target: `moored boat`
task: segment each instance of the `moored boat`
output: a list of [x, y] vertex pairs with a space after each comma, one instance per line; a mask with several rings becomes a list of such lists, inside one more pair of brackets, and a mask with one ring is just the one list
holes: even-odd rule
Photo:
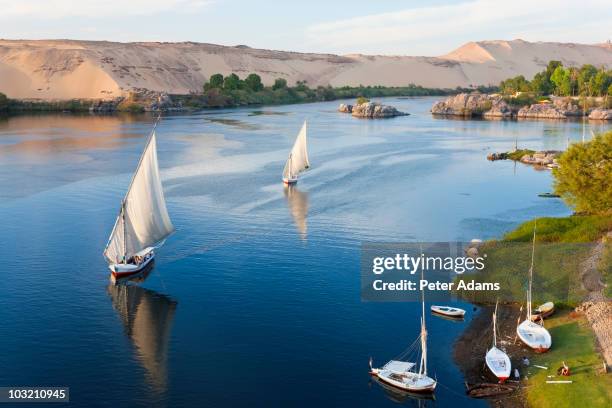
[[520, 340], [526, 345], [535, 351], [540, 353], [548, 351], [552, 344], [552, 339], [550, 333], [543, 327], [543, 319], [539, 319], [539, 323], [532, 320], [533, 316], [532, 311], [532, 287], [534, 263], [536, 232], [536, 225], [534, 222], [534, 228], [532, 250], [531, 265], [529, 271], [529, 280], [527, 294], [527, 318], [517, 326], [516, 332]]
[[380, 368], [372, 368], [372, 359], [370, 359], [370, 375], [377, 377], [380, 381], [404, 391], [415, 393], [419, 393], [430, 394], [434, 392], [438, 381], [428, 376], [427, 369], [427, 334], [425, 317], [424, 295], [422, 291], [422, 304], [421, 331], [419, 336], [410, 348], [403, 353], [404, 357], [412, 352], [414, 347], [420, 347], [420, 365], [416, 371], [417, 363], [402, 360], [401, 358], [396, 360], [391, 360]]
[[461, 318], [465, 316], [466, 311], [463, 309], [447, 306], [431, 305], [430, 309], [433, 313], [449, 317], [457, 318]]
[[306, 139], [307, 135], [307, 124], [305, 120], [304, 123], [298, 135], [287, 160], [283, 172], [282, 179], [285, 184], [290, 185], [297, 183], [299, 174], [310, 168], [307, 149], [307, 143]]
[[138, 274], [154, 262], [155, 251], [174, 230], [167, 211], [158, 167], [155, 130], [157, 122], [150, 135], [125, 196], [121, 203], [120, 211], [104, 251], [104, 256], [108, 262], [112, 275], [116, 278], [123, 278]]
[[541, 319], [544, 319], [551, 316], [554, 312], [555, 310], [554, 303], [552, 302], [546, 302], [535, 309], [532, 314], [532, 321], [537, 321]]
[[499, 380], [502, 383], [509, 378], [511, 371], [511, 362], [507, 354], [502, 350], [497, 347], [497, 334], [496, 332], [497, 328], [496, 324], [497, 310], [497, 302], [495, 310], [493, 314], [493, 345], [488, 351], [485, 356], [485, 361], [487, 366], [491, 371]]

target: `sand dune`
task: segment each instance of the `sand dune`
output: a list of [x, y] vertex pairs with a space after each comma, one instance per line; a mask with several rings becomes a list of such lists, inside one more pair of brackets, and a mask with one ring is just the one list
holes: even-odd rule
[[310, 86], [326, 85], [339, 86], [371, 85], [400, 86], [412, 83], [428, 87], [448, 87], [497, 84], [502, 79], [520, 74], [531, 77], [553, 59], [561, 60], [565, 65], [580, 65], [586, 63], [612, 68], [612, 50], [608, 44], [593, 45], [513, 41], [485, 41], [466, 44], [449, 54], [439, 57], [339, 55], [289, 52], [255, 49], [243, 46], [231, 47], [199, 43], [119, 43], [99, 41], [52, 40], [0, 40], [0, 91], [14, 98], [67, 99], [72, 98], [109, 98], [123, 95], [132, 89], [138, 88], [182, 94], [198, 91], [209, 76], [215, 73], [227, 74], [234, 72], [243, 77], [250, 72], [257, 72], [266, 84], [272, 83], [275, 78], [284, 77], [291, 84], [299, 80], [306, 80]]

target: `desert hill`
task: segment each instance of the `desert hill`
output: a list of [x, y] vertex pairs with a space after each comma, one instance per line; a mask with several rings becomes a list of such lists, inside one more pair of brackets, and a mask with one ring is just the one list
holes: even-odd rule
[[340, 55], [277, 51], [251, 48], [244, 46], [231, 47], [201, 43], [123, 43], [100, 41], [54, 40], [0, 40], [0, 91], [13, 98], [65, 99], [74, 98], [108, 98], [123, 95], [131, 89], [139, 88], [183, 94], [200, 90], [207, 78], [214, 73], [228, 74], [234, 72], [243, 77], [252, 72], [258, 73], [266, 84], [272, 83], [275, 78], [283, 77], [291, 84], [299, 80], [306, 80], [310, 86], [326, 85], [339, 86], [374, 85], [401, 86], [413, 83], [427, 87], [448, 88], [496, 84], [503, 79], [520, 74], [530, 78], [552, 59], [560, 60], [566, 65], [581, 65], [587, 62], [597, 66], [612, 67], [612, 50], [608, 44], [587, 45], [570, 43], [526, 42], [521, 40], [505, 41], [484, 41], [465, 44], [451, 53], [438, 57]]

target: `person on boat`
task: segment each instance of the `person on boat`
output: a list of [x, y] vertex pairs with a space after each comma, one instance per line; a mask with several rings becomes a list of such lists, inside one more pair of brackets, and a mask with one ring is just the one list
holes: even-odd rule
[[529, 360], [525, 355], [522, 360], [522, 361], [525, 366], [529, 366], [530, 365], [530, 361]]

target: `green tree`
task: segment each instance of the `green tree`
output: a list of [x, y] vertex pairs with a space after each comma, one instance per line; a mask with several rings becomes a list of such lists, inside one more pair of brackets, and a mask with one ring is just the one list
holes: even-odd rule
[[570, 96], [572, 92], [572, 87], [571, 82], [570, 73], [568, 69], [563, 68], [563, 66], [558, 66], [554, 71], [550, 78], [555, 88], [555, 94], [562, 96]]
[[603, 96], [608, 94], [608, 88], [612, 83], [612, 72], [609, 72], [602, 68], [601, 68], [591, 80], [592, 83], [591, 86], [594, 95], [599, 96]]
[[0, 93], [0, 111], [3, 111], [8, 109], [9, 100], [8, 99], [6, 95], [2, 93]]
[[307, 87], [307, 82], [306, 80], [300, 81], [298, 80], [296, 83], [295, 90], [300, 92], [304, 92], [309, 90], [308, 85]]
[[550, 80], [550, 79], [554, 72], [558, 67], [563, 67], [563, 64], [559, 61], [555, 60], [551, 60], [548, 64], [546, 70], [545, 70], [547, 78]]
[[215, 89], [222, 88], [223, 84], [223, 75], [219, 73], [215, 74], [213, 74], [209, 79], [209, 80], [204, 86], [204, 90], [205, 92], [211, 89]]
[[577, 84], [580, 95], [590, 96], [594, 96], [594, 92], [592, 88], [593, 83], [592, 80], [597, 74], [597, 69], [593, 65], [589, 64], [584, 64], [578, 72]]
[[356, 103], [359, 105], [365, 103], [369, 102], [369, 99], [365, 97], [361, 96], [360, 95], [357, 99]]
[[277, 78], [274, 83], [272, 87], [273, 91], [274, 90], [284, 89], [287, 88], [287, 83], [286, 79], [281, 78]]
[[570, 206], [574, 207], [576, 211], [593, 214], [606, 214], [612, 212], [612, 184], [609, 177], [612, 173], [612, 131], [599, 135], [589, 142], [585, 143], [576, 143], [570, 146], [568, 150], [561, 155], [558, 161], [560, 167], [553, 170], [555, 192], [560, 195]]
[[520, 92], [526, 92], [530, 91], [530, 86], [528, 81], [521, 75], [511, 78], [507, 79], [500, 83], [500, 88], [502, 93], [507, 95], [511, 95]]
[[260, 76], [254, 73], [252, 73], [247, 76], [245, 80], [244, 80], [246, 88], [250, 90], [255, 92], [260, 91], [263, 89], [263, 85]]
[[223, 89], [226, 90], [236, 90], [241, 88], [241, 81], [237, 74], [232, 73], [223, 79]]
[[550, 80], [550, 79], [547, 75], [546, 71], [541, 71], [543, 72], [536, 73], [534, 77], [530, 83], [530, 87], [532, 91], [540, 95], [548, 95], [553, 92], [553, 85]]

